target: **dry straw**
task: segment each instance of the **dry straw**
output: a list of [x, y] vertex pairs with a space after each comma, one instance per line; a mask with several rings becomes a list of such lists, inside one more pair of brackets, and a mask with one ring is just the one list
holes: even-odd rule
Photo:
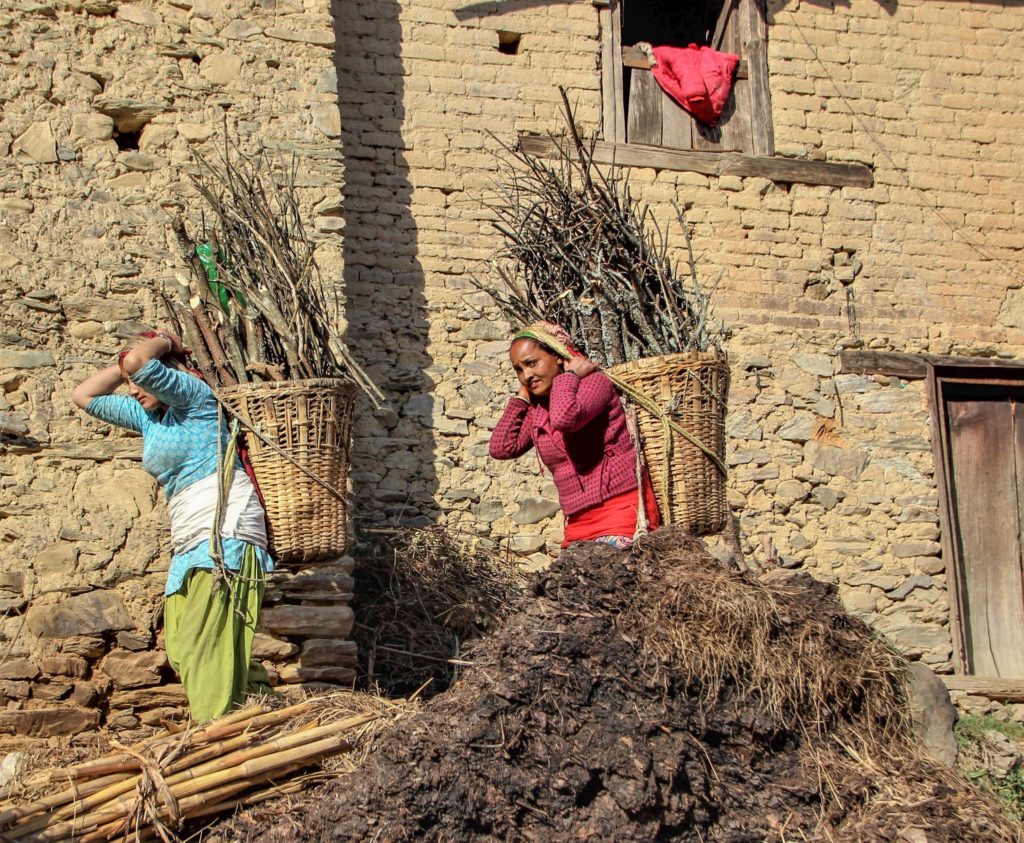
[[422, 529], [389, 529], [368, 533], [369, 547], [355, 574], [359, 582], [355, 606], [356, 622], [352, 636], [358, 643], [367, 683], [385, 693], [408, 693], [429, 681], [429, 693], [439, 693], [452, 684], [465, 662], [461, 656], [466, 644], [495, 628], [500, 618], [507, 614], [521, 590], [523, 579], [515, 557], [475, 536], [462, 535], [437, 527]]
[[643, 644], [644, 666], [655, 682], [665, 685], [681, 678], [698, 692], [705, 710], [716, 705], [728, 690], [760, 700], [761, 707], [789, 727], [823, 733], [848, 720], [856, 720], [867, 732], [883, 731], [883, 737], [904, 729], [903, 659], [837, 606], [832, 614], [824, 616], [819, 607], [791, 599], [785, 587], [770, 587], [730, 567], [709, 563], [703, 544], [676, 531], [661, 531], [639, 539], [634, 554], [643, 580], [660, 583], [624, 614], [624, 622], [636, 629]]
[[700, 542], [676, 531], [660, 531], [639, 539], [633, 549], [639, 581], [618, 621], [623, 633], [638, 642], [640, 664], [656, 687], [695, 694], [703, 716], [716, 707], [752, 705], [767, 713], [799, 740], [799, 759], [808, 780], [814, 782], [822, 804], [816, 841], [898, 840], [904, 841], [967, 840], [1019, 843], [1024, 839], [1021, 826], [1008, 818], [994, 800], [924, 752], [914, 733], [907, 706], [906, 662], [863, 623], [847, 614], [829, 593], [829, 587], [803, 575], [778, 570], [758, 579], [715, 562]]

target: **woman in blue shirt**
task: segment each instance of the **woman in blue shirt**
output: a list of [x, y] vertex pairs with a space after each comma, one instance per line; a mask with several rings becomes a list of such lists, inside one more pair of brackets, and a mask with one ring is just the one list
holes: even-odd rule
[[[141, 334], [138, 343], [119, 356], [118, 364], [104, 368], [83, 381], [71, 394], [75, 404], [96, 418], [143, 435], [143, 466], [163, 487], [170, 511], [173, 554], [165, 590], [164, 626], [167, 655], [184, 686], [193, 719], [203, 721], [219, 717], [242, 700], [247, 690], [261, 690], [269, 681], [262, 667], [251, 661], [252, 642], [267, 574], [274, 566], [268, 551], [264, 511], [257, 492], [234, 453], [227, 424], [222, 422], [214, 392], [203, 380], [184, 369], [185, 354], [179, 339], [164, 331]], [[112, 394], [121, 384], [128, 384], [128, 395]], [[221, 498], [219, 531], [213, 532]], [[223, 477], [217, 465], [226, 465]]]

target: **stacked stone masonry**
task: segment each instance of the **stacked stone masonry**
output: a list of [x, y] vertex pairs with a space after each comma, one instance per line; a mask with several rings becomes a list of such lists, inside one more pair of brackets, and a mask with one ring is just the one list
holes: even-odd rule
[[[182, 703], [159, 647], [159, 597], [169, 555], [165, 504], [138, 461], [139, 443], [75, 412], [66, 394], [92, 368], [108, 363], [126, 336], [162, 318], [153, 291], [183, 270], [167, 237], [169, 214], [181, 211], [196, 224], [202, 209], [186, 177], [192, 149], [216, 153], [226, 126], [244, 150], [264, 146], [298, 162], [300, 192], [325, 277], [345, 296], [348, 339], [389, 400], [382, 410], [358, 409], [353, 471], [356, 525], [442, 523], [515, 546], [536, 567], [556, 551], [561, 533], [554, 488], [533, 459], [495, 464], [485, 446], [513, 384], [505, 356], [507, 328], [470, 283], [499, 245], [483, 201], [492, 195], [496, 151], [522, 133], [560, 130], [558, 83], [566, 87], [584, 129], [601, 126], [600, 35], [597, 10], [586, 2], [511, 9], [452, 0], [32, 1], [0, 6], [0, 437], [0, 577], [2, 730], [44, 733], [69, 709], [75, 728], [156, 720]], [[1013, 358], [1024, 352], [1024, 236], [1019, 138], [1024, 136], [1024, 7], [941, 0], [770, 1], [769, 78], [778, 154], [871, 167], [873, 188], [839, 188], [643, 169], [629, 171], [631, 186], [675, 235], [673, 201], [686, 204], [703, 281], [715, 289], [716, 314], [728, 327], [733, 376], [729, 430], [730, 495], [746, 555], [761, 559], [768, 553], [837, 583], [844, 601], [902, 648], [940, 671], [951, 669], [952, 642], [928, 407], [922, 384], [839, 372], [837, 351], [845, 347]], [[354, 663], [341, 598], [273, 583], [267, 615], [294, 630], [288, 604], [337, 609], [331, 643], [292, 632], [261, 638], [259, 651], [284, 682], [346, 681]], [[499, 31], [521, 34], [516, 53], [498, 51]], [[352, 591], [341, 565], [331, 589]]]

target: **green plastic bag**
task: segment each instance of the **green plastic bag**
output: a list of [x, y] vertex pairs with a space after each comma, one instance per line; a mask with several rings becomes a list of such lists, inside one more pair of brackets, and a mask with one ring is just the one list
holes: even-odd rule
[[[228, 311], [232, 296], [229, 287], [219, 280], [218, 261], [222, 266], [226, 258], [224, 251], [219, 248], [217, 258], [214, 257], [213, 250], [209, 243], [202, 243], [197, 245], [195, 251], [206, 273], [209, 288], [213, 292], [224, 311]], [[235, 298], [238, 304], [244, 307], [245, 303], [240, 294], [235, 293]]]

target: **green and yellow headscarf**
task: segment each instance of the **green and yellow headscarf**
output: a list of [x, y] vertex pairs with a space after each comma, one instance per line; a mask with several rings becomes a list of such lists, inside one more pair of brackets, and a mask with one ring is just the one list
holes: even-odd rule
[[567, 330], [552, 322], [539, 321], [524, 327], [513, 335], [512, 342], [521, 339], [531, 339], [548, 348], [558, 356], [564, 359], [569, 359], [574, 356], [581, 356], [581, 352], [574, 345]]

